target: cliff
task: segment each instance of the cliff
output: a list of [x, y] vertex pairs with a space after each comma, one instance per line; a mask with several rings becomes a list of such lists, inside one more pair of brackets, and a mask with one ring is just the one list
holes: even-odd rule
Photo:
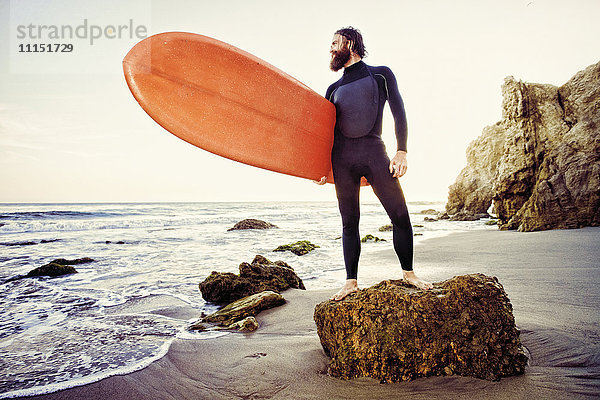
[[494, 212], [498, 215], [500, 229], [517, 229], [521, 232], [559, 228], [574, 228], [600, 225], [600, 62], [579, 72], [561, 87], [544, 84], [526, 83], [507, 76], [502, 87], [503, 101], [502, 120], [491, 126], [484, 128], [482, 135], [470, 144], [467, 150], [467, 166], [462, 170], [454, 184], [450, 186], [446, 210], [449, 215], [464, 212], [483, 213], [493, 204]]

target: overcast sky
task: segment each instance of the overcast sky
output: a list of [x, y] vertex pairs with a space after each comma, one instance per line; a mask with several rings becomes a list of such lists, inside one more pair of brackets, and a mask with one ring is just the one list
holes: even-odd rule
[[[395, 73], [405, 104], [409, 126], [409, 171], [401, 180], [407, 201], [446, 200], [447, 188], [466, 164], [465, 149], [488, 126], [501, 119], [501, 83], [508, 74], [524, 81], [562, 85], [578, 71], [600, 60], [600, 1], [422, 1], [206, 1], [64, 1], [0, 0], [0, 202], [200, 201], [335, 200], [333, 185], [322, 187], [302, 179], [266, 171], [218, 157], [181, 141], [156, 124], [137, 104], [123, 78], [121, 62], [124, 55], [140, 39], [127, 28], [120, 37], [91, 39], [90, 28], [127, 25], [152, 34], [169, 31], [186, 31], [206, 35], [229, 43], [268, 61], [322, 94], [341, 75], [328, 70], [329, 48], [333, 31], [348, 24], [361, 29], [369, 55], [364, 61], [372, 65], [388, 65]], [[69, 26], [76, 28], [85, 24], [87, 38], [50, 38], [46, 29], [38, 39], [38, 26]], [[35, 43], [72, 44], [74, 49], [68, 53], [25, 53], [18, 50]], [[392, 121], [388, 110], [384, 125], [384, 138], [390, 151], [395, 148]], [[363, 188], [363, 199], [374, 200], [371, 188]]]

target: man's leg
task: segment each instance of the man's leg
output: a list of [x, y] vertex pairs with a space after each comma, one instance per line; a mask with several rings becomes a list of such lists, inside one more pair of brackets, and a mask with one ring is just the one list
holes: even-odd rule
[[381, 202], [391, 220], [393, 227], [393, 243], [395, 251], [399, 259], [401, 266], [404, 271], [413, 271], [413, 233], [409, 215], [402, 190], [397, 179], [390, 177], [385, 177], [386, 182], [374, 180], [372, 184], [375, 193]]
[[335, 295], [330, 298], [333, 300], [341, 300], [349, 294], [358, 290], [357, 274], [361, 248], [359, 229], [360, 212], [359, 205], [360, 176], [357, 180], [352, 174], [349, 168], [338, 167], [334, 169], [334, 175], [337, 198], [343, 226], [342, 235], [343, 252], [346, 271], [346, 281], [344, 285]]
[[372, 164], [369, 179], [375, 193], [381, 202], [392, 222], [393, 228], [393, 240], [394, 248], [400, 262], [403, 272], [403, 276], [406, 281], [415, 286], [422, 289], [428, 289], [432, 288], [431, 283], [422, 280], [416, 276], [413, 270], [413, 232], [407, 207], [401, 187], [397, 179], [392, 177], [389, 171], [389, 160], [387, 156], [378, 158], [382, 161]]

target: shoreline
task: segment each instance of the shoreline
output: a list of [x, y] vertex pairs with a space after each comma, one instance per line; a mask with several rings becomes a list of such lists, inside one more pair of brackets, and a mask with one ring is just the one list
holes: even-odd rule
[[[458, 376], [422, 378], [409, 382], [382, 385], [370, 378], [342, 381], [324, 374], [329, 361], [321, 347], [312, 316], [315, 304], [327, 299], [335, 290], [289, 290], [282, 293], [288, 302], [283, 306], [259, 313], [260, 328], [254, 333], [233, 333], [218, 338], [201, 340], [175, 339], [166, 355], [143, 369], [126, 375], [117, 375], [89, 384], [49, 394], [22, 398], [47, 399], [109, 398], [114, 399], [174, 399], [297, 398], [301, 399], [344, 398], [369, 399], [408, 396], [419, 399], [456, 398], [475, 395], [479, 398], [496, 398], [505, 399], [538, 397], [550, 399], [594, 397], [600, 389], [597, 377], [600, 372], [598, 310], [600, 306], [600, 278], [598, 270], [600, 227], [572, 230], [558, 230], [527, 233], [489, 230], [453, 233], [442, 237], [423, 240], [415, 250], [416, 271], [425, 279], [440, 281], [459, 275], [476, 272], [497, 276], [511, 300], [517, 325], [521, 330], [521, 340], [530, 353], [530, 364], [523, 375], [492, 382]], [[367, 275], [371, 265], [379, 273], [382, 266], [398, 265], [392, 248], [362, 257], [360, 273]], [[396, 278], [393, 271], [387, 276], [370, 277], [378, 281]]]

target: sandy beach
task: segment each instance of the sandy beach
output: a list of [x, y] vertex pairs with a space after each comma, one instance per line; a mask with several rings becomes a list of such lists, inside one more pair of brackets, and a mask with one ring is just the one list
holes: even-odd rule
[[[457, 399], [466, 398], [503, 399], [532, 399], [596, 398], [600, 393], [600, 277], [598, 261], [600, 257], [600, 228], [526, 233], [507, 231], [473, 231], [427, 240], [415, 248], [416, 271], [424, 278], [433, 281], [442, 281], [456, 275], [478, 272], [498, 277], [513, 305], [517, 325], [521, 331], [521, 339], [530, 356], [530, 362], [524, 375], [493, 382], [459, 376], [426, 378], [404, 383], [384, 384], [369, 378], [344, 381], [327, 376], [324, 372], [329, 361], [322, 350], [312, 317], [314, 306], [332, 295], [332, 290], [290, 290], [283, 293], [288, 304], [259, 314], [260, 329], [248, 334], [233, 333], [219, 338], [203, 340], [175, 340], [166, 356], [140, 371], [122, 376], [114, 376], [95, 383], [33, 398], [46, 399], [228, 399], [391, 399], [409, 397], [413, 399]], [[364, 274], [363, 287], [381, 280], [400, 276], [395, 255], [391, 248], [362, 258], [359, 274]], [[138, 306], [176, 318], [187, 319], [197, 316], [195, 311], [166, 296]], [[381, 272], [389, 265], [389, 276], [376, 276], [368, 270]]]

